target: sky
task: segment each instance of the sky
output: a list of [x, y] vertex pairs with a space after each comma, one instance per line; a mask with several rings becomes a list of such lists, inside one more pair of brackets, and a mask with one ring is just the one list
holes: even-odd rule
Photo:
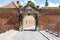
[[[28, 1], [30, 0], [4, 0], [0, 0], [0, 6], [6, 5], [11, 2], [13, 1], [16, 2], [16, 1], [20, 1], [23, 6], [25, 6], [27, 2]], [[48, 6], [51, 7], [58, 7], [60, 4], [60, 0], [48, 0], [49, 4]], [[47, 0], [31, 0], [32, 1], [36, 4], [34, 5], [39, 5], [40, 7], [44, 7], [45, 5], [45, 1]]]

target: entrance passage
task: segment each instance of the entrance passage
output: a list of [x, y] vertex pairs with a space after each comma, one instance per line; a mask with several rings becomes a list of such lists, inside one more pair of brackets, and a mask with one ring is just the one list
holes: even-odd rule
[[36, 24], [35, 19], [33, 16], [29, 15], [28, 15], [24, 17], [23, 20], [23, 30], [35, 30], [35, 22]]

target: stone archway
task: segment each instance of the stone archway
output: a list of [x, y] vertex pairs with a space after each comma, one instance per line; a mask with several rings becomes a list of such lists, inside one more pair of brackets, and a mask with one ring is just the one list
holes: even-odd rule
[[26, 15], [23, 19], [23, 30], [35, 30], [35, 26], [36, 22], [35, 18], [31, 15]]

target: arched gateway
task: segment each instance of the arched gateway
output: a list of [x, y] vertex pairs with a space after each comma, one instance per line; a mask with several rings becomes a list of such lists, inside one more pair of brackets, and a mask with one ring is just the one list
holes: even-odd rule
[[39, 11], [38, 7], [34, 7], [30, 5], [30, 2], [28, 2], [27, 5], [21, 8], [20, 9], [20, 17], [19, 15], [20, 19], [19, 17], [20, 23], [19, 30], [36, 30], [37, 28], [38, 16]]

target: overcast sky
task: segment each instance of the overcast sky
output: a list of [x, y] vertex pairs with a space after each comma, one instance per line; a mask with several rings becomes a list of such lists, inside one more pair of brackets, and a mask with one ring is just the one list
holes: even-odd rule
[[[26, 4], [28, 0], [0, 0], [0, 5], [5, 5], [13, 1], [16, 2], [16, 1], [20, 1], [23, 6], [26, 5]], [[49, 6], [58, 6], [60, 4], [60, 0], [48, 0], [49, 4]], [[47, 0], [30, 0], [33, 1], [36, 5], [43, 6], [45, 5], [45, 1]]]

